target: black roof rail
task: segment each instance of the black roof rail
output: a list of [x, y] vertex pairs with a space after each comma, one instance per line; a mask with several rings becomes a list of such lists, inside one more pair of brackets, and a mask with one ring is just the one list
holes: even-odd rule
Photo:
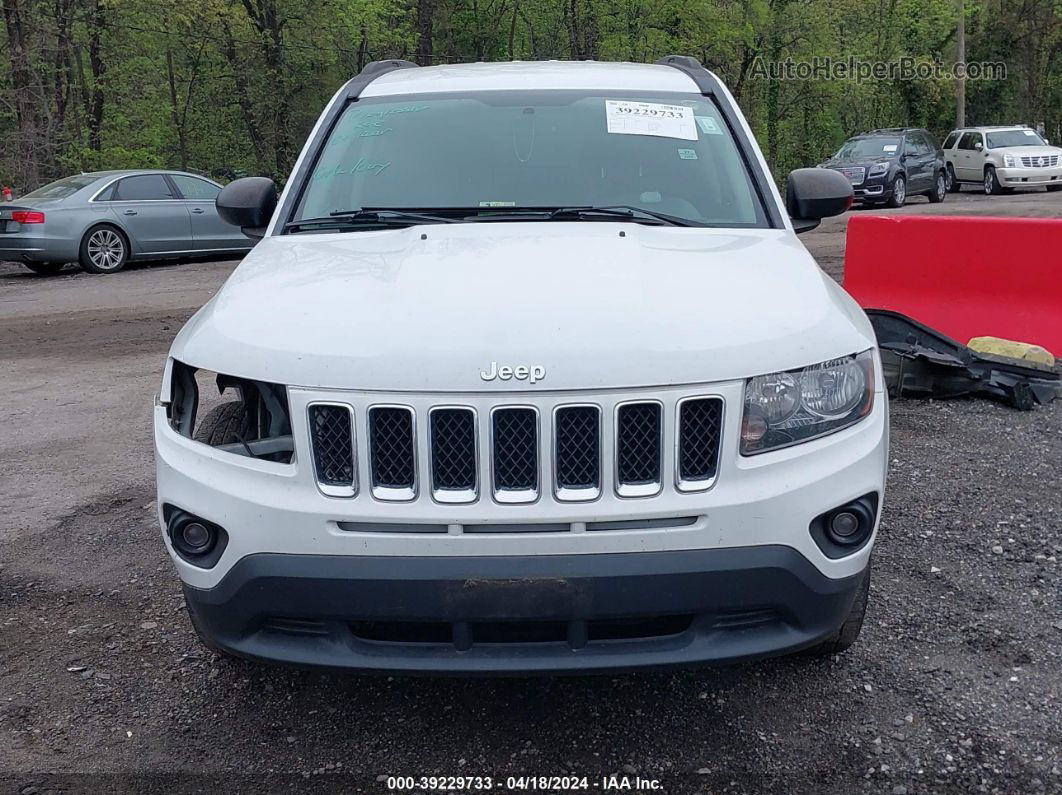
[[657, 60], [655, 64], [673, 67], [684, 73], [693, 80], [702, 94], [706, 96], [714, 96], [719, 86], [718, 80], [701, 64], [699, 60], [691, 56], [677, 55], [670, 55]]
[[701, 64], [699, 60], [691, 56], [677, 55], [670, 55], [657, 60], [654, 64], [672, 67], [684, 73], [694, 82], [701, 95], [711, 98], [718, 109], [737, 146], [748, 172], [752, 177], [757, 194], [770, 226], [774, 228], [783, 228], [784, 222], [772, 197], [773, 188], [766, 175], [756, 163], [754, 144], [744, 131], [739, 118], [730, 102], [725, 100], [727, 93], [718, 78]]
[[367, 86], [375, 79], [384, 74], [398, 69], [413, 68], [418, 68], [418, 64], [402, 59], [391, 59], [387, 60], [374, 61], [365, 65], [359, 74], [348, 82], [346, 88], [348, 100], [356, 100]]

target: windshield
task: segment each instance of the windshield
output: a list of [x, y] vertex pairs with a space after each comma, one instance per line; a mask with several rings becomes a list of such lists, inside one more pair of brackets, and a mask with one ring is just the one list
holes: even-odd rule
[[496, 213], [529, 207], [622, 206], [662, 213], [699, 224], [733, 227], [767, 226], [764, 212], [732, 137], [713, 102], [698, 95], [588, 94], [557, 91], [516, 91], [361, 100], [348, 106], [337, 121], [304, 187], [292, 221], [363, 208], [439, 210], [473, 207], [471, 220], [480, 219], [480, 207]]
[[24, 199], [60, 199], [65, 198], [96, 181], [99, 177], [88, 175], [77, 175], [52, 182], [20, 197]]
[[834, 159], [851, 159], [881, 157], [894, 157], [899, 150], [901, 140], [897, 137], [864, 137], [850, 139], [844, 143], [834, 156]]
[[1006, 147], [1029, 146], [1040, 146], [1045, 145], [1044, 141], [1035, 131], [1028, 129], [1018, 129], [992, 132], [987, 132], [987, 147], [991, 149]]

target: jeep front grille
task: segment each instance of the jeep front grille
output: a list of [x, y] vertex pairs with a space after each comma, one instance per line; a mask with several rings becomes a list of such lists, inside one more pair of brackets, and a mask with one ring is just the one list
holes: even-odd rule
[[495, 498], [502, 502], [528, 502], [537, 499], [539, 486], [538, 437], [538, 415], [536, 409], [520, 407], [516, 408], [497, 408], [492, 413], [492, 456], [493, 486]]
[[369, 447], [371, 487], [375, 497], [387, 500], [411, 500], [416, 496], [417, 478], [417, 466], [415, 448], [414, 412], [411, 408], [403, 406], [375, 406], [369, 409]]
[[356, 490], [356, 477], [352, 410], [350, 406], [339, 404], [315, 403], [308, 406], [308, 420], [316, 479], [323, 492], [332, 496], [353, 496]]
[[[333, 400], [308, 402], [307, 416], [314, 474], [321, 491], [330, 496], [353, 497], [360, 486], [380, 501], [430, 500], [456, 505], [478, 502], [484, 490], [497, 503], [530, 503], [547, 496], [562, 504], [596, 500], [607, 492], [619, 498], [652, 498], [669, 485], [679, 493], [702, 491], [714, 484], [720, 469], [724, 413], [723, 398], [692, 393], [643, 400], [603, 399], [584, 402], [564, 401], [564, 396], [535, 398], [535, 405], [507, 405], [496, 396], [473, 396], [454, 405], [417, 396], [409, 398], [409, 405], [371, 403], [371, 396], [348, 404]], [[441, 528], [466, 522], [468, 517], [455, 513]], [[358, 454], [368, 458], [359, 476]], [[428, 483], [427, 494], [421, 495], [420, 482]]]

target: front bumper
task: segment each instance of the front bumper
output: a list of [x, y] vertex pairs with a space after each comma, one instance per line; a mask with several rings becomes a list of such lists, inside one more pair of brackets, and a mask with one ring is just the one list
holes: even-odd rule
[[869, 178], [861, 185], [853, 187], [854, 196], [857, 201], [889, 199], [892, 195], [892, 186], [884, 181], [883, 177]]
[[[235, 654], [296, 664], [369, 669], [470, 672], [595, 670], [733, 660], [788, 652], [817, 642], [839, 628], [871, 555], [874, 536], [850, 555], [833, 559], [822, 552], [808, 527], [815, 517], [869, 493], [883, 494], [888, 444], [887, 398], [879, 391], [872, 414], [855, 426], [817, 440], [751, 457], [739, 455], [740, 411], [725, 411], [718, 475], [709, 489], [685, 494], [674, 488], [673, 464], [665, 462], [664, 488], [653, 497], [617, 497], [606, 470], [602, 496], [589, 502], [561, 502], [547, 488], [535, 504], [503, 505], [484, 495], [472, 504], [437, 504], [427, 492], [404, 504], [378, 500], [364, 487], [354, 499], [329, 498], [315, 486], [305, 422], [309, 403], [338, 393], [289, 387], [295, 447], [294, 463], [283, 464], [226, 453], [183, 437], [169, 426], [164, 405], [154, 409], [159, 515], [168, 504], [224, 527], [229, 539], [215, 565], [201, 568], [176, 555], [164, 529], [162, 534], [204, 636]], [[662, 635], [578, 644], [581, 622], [637, 621], [671, 629]], [[532, 637], [549, 624], [554, 636], [538, 642], [480, 643], [474, 624], [493, 623], [485, 637]], [[419, 623], [417, 627], [392, 626], [384, 638], [357, 635], [357, 626], [376, 621]], [[711, 385], [728, 407], [741, 405], [743, 381]], [[564, 395], [519, 395], [547, 417]], [[667, 387], [652, 391], [669, 408], [695, 387]], [[613, 405], [646, 392], [594, 393], [610, 415]], [[421, 417], [438, 399], [409, 393], [403, 397]], [[497, 396], [462, 396], [484, 416]], [[380, 396], [340, 393], [364, 417], [364, 403]], [[408, 630], [445, 641], [395, 644]], [[667, 431], [663, 448], [674, 449], [674, 435]], [[747, 611], [762, 611], [744, 623]]]
[[700, 551], [559, 556], [426, 558], [344, 557], [309, 555], [257, 554], [242, 558], [213, 589], [184, 588], [198, 629], [217, 647], [240, 656], [289, 664], [365, 671], [500, 674], [597, 672], [740, 661], [793, 652], [818, 643], [834, 633], [846, 619], [865, 572], [834, 580], [825, 576], [793, 548], [774, 545]]
[[1053, 185], [1062, 185], [1062, 166], [1051, 168], [996, 168], [996, 174], [1000, 184], [1007, 187], [1035, 187]]

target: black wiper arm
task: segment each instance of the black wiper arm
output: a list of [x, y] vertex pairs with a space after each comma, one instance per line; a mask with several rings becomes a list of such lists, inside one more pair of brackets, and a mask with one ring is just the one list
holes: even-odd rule
[[297, 220], [285, 224], [284, 230], [312, 226], [341, 226], [362, 223], [380, 225], [406, 226], [416, 224], [453, 223], [459, 222], [464, 219], [386, 208], [360, 208], [348, 210], [333, 211], [327, 216], [316, 217]]
[[550, 218], [569, 216], [579, 217], [597, 215], [606, 215], [635, 220], [640, 219], [652, 219], [672, 226], [701, 226], [698, 222], [629, 205], [615, 205], [613, 206], [581, 206], [563, 207], [552, 209], [549, 213]]

